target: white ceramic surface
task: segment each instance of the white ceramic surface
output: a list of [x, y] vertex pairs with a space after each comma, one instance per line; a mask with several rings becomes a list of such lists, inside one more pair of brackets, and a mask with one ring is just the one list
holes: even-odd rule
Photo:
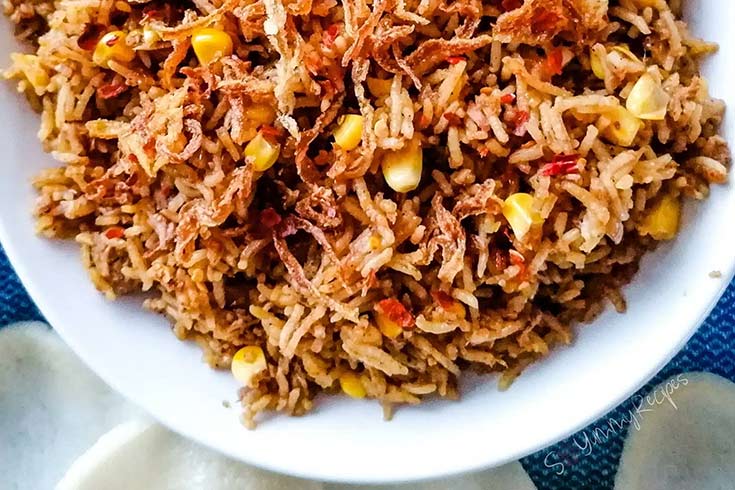
[[[709, 200], [686, 214], [684, 230], [678, 240], [646, 258], [634, 283], [626, 289], [630, 309], [624, 316], [608, 311], [592, 325], [584, 327], [572, 347], [558, 350], [548, 360], [528, 370], [505, 394], [497, 391], [493, 382], [468, 384], [460, 403], [440, 401], [398, 410], [392, 423], [383, 422], [379, 405], [369, 401], [320, 399], [315, 412], [302, 418], [272, 417], [252, 432], [241, 428], [235, 409], [223, 409], [222, 400], [235, 398], [236, 384], [227, 374], [214, 372], [203, 365], [197, 346], [176, 341], [164, 319], [141, 310], [137, 299], [109, 302], [95, 291], [81, 266], [75, 244], [48, 241], [35, 237], [30, 209], [35, 195], [28, 181], [36, 171], [53, 163], [36, 142], [38, 120], [7, 82], [0, 87], [0, 112], [4, 124], [0, 136], [0, 239], [23, 282], [47, 318], [85, 362], [107, 382], [173, 430], [253, 464], [289, 474], [325, 480], [359, 482], [404, 481], [435, 477], [502, 464], [542, 448], [581, 428], [616, 405], [657, 372], [689, 339], [732, 277], [735, 267], [734, 240], [735, 193], [730, 185], [714, 188]], [[721, 52], [705, 64], [712, 92], [735, 109], [733, 61], [735, 57], [735, 2], [728, 0], [687, 1], [693, 31], [721, 43]], [[8, 64], [7, 54], [14, 46], [4, 19], [0, 33], [1, 64]], [[725, 133], [732, 143], [733, 131], [732, 109], [727, 118]], [[723, 278], [713, 280], [708, 273], [720, 270]]]

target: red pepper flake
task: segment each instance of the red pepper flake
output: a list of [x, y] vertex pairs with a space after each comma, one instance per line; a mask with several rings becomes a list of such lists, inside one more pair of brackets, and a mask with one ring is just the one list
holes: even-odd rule
[[502, 0], [501, 5], [502, 8], [505, 12], [509, 11], [514, 10], [521, 7], [522, 5], [522, 0]]
[[558, 48], [553, 48], [547, 55], [544, 68], [546, 72], [549, 77], [561, 74], [563, 70], [563, 53], [562, 49]]
[[431, 295], [434, 299], [442, 308], [447, 310], [453, 308], [456, 303], [454, 298], [445, 292], [437, 290], [438, 291], [432, 291]]
[[264, 138], [272, 142], [278, 139], [281, 135], [281, 131], [273, 126], [265, 124], [261, 126], [260, 131]]
[[295, 221], [293, 217], [289, 216], [284, 219], [278, 226], [277, 234], [282, 238], [294, 235], [298, 232], [298, 228]]
[[272, 229], [276, 226], [282, 222], [282, 217], [272, 208], [267, 208], [260, 212], [259, 220], [262, 225], [268, 229]]
[[527, 133], [526, 124], [530, 118], [530, 112], [522, 110], [518, 110], [515, 114], [513, 121], [514, 127], [513, 134], [517, 136], [523, 136]]
[[527, 278], [528, 270], [526, 264], [525, 257], [521, 253], [514, 249], [509, 250], [509, 258], [511, 263], [519, 268], [518, 276], [521, 280], [525, 280]]
[[487, 157], [487, 156], [490, 152], [490, 151], [486, 146], [482, 146], [477, 149], [479, 155], [483, 158]]
[[452, 65], [455, 65], [461, 62], [461, 61], [465, 61], [465, 58], [462, 56], [450, 56], [447, 58], [447, 62]]
[[516, 99], [516, 95], [512, 93], [506, 93], [501, 96], [500, 101], [503, 104], [512, 104]]
[[573, 174], [579, 174], [578, 164], [577, 166], [580, 156], [577, 154], [572, 154], [568, 155], [556, 155], [551, 162], [544, 165], [540, 170], [540, 174], [546, 176], [553, 176]]
[[117, 44], [121, 37], [117, 34], [112, 34], [105, 42], [105, 43], [108, 47], [112, 47]]
[[110, 82], [112, 83], [105, 84], [97, 88], [97, 94], [103, 99], [109, 99], [117, 96], [127, 90], [127, 85], [121, 82]]
[[431, 122], [431, 117], [427, 116], [422, 110], [418, 119], [418, 128], [420, 129], [424, 129], [428, 127]]
[[450, 126], [459, 126], [462, 124], [462, 120], [459, 116], [452, 112], [446, 112], [442, 115], [448, 122]]
[[562, 19], [557, 13], [543, 8], [541, 8], [536, 11], [534, 16], [531, 20], [531, 32], [535, 35], [544, 34], [552, 32]]
[[391, 298], [382, 300], [375, 305], [375, 309], [378, 313], [386, 315], [389, 319], [403, 328], [412, 328], [415, 324], [415, 320], [413, 316], [405, 307], [401, 302], [396, 299]]
[[77, 39], [77, 43], [78, 47], [84, 50], [91, 51], [95, 49], [97, 43], [106, 31], [106, 27], [103, 24], [91, 23], [86, 25], [83, 31]]
[[122, 238], [124, 235], [124, 230], [122, 227], [118, 226], [112, 226], [106, 230], [104, 234], [109, 239], [115, 239]]
[[322, 37], [322, 41], [324, 45], [328, 48], [333, 47], [335, 40], [339, 36], [340, 32], [340, 26], [337, 24], [330, 24], [327, 28], [323, 33]]

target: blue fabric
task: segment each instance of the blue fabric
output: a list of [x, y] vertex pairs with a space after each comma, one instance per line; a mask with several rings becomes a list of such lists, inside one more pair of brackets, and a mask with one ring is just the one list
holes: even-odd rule
[[[609, 420], [624, 421], [626, 415], [633, 407], [636, 396], [644, 395], [654, 386], [670, 376], [687, 371], [708, 371], [735, 381], [735, 281], [728, 289], [713, 312], [689, 343], [647, 386], [617, 408], [579, 433], [553, 446], [523, 459], [523, 465], [540, 490], [583, 490], [612, 489], [627, 427], [611, 430]], [[26, 293], [0, 247], [0, 325], [23, 320], [43, 320], [43, 317]]]

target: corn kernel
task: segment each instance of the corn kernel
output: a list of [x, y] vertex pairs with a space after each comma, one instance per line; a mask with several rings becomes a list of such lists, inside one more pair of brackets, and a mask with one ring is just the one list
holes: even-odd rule
[[274, 108], [266, 104], [254, 104], [245, 108], [244, 113], [245, 118], [253, 122], [257, 126], [265, 124], [270, 124], [276, 119], [276, 113]]
[[601, 79], [605, 79], [605, 72], [604, 65], [605, 61], [601, 53], [594, 49], [590, 53], [590, 61], [591, 69], [593, 73], [597, 78]]
[[192, 46], [200, 64], [207, 65], [222, 57], [231, 55], [233, 51], [233, 41], [229, 34], [219, 29], [213, 28], [202, 28], [195, 31], [192, 35]]
[[233, 357], [231, 364], [231, 371], [233, 375], [238, 381], [244, 385], [248, 385], [254, 376], [268, 368], [263, 350], [257, 346], [247, 346], [238, 350]]
[[390, 187], [397, 192], [405, 193], [416, 189], [421, 179], [423, 160], [422, 150], [419, 141], [415, 139], [399, 150], [387, 153], [382, 160], [382, 170], [385, 180]]
[[244, 151], [244, 155], [252, 160], [254, 169], [259, 172], [264, 172], [274, 165], [277, 160], [280, 153], [280, 145], [271, 142], [263, 136], [262, 132], [259, 132], [247, 145]]
[[338, 128], [334, 132], [335, 143], [343, 149], [349, 151], [354, 149], [359, 145], [362, 138], [362, 134], [364, 123], [364, 117], [360, 115], [348, 114], [343, 117]]
[[389, 338], [394, 339], [398, 337], [403, 331], [402, 327], [396, 322], [392, 320], [386, 315], [377, 311], [375, 314], [375, 321], [378, 327], [382, 334]]
[[632, 145], [642, 125], [642, 121], [635, 116], [623, 106], [617, 106], [608, 110], [602, 117], [609, 123], [602, 134], [611, 142], [618, 145], [627, 147]]
[[[591, 68], [595, 76], [600, 79], [605, 79], [605, 72], [604, 65], [607, 61], [602, 55], [601, 53], [593, 49], [590, 54], [590, 62]], [[639, 58], [633, 53], [630, 50], [626, 45], [617, 45], [611, 47], [609, 51], [618, 53], [629, 60], [635, 62], [640, 62]]]
[[157, 43], [160, 39], [159, 34], [148, 26], [144, 26], [142, 33], [143, 44], [149, 47]]
[[368, 77], [366, 81], [369, 92], [375, 97], [386, 96], [390, 93], [392, 85], [392, 79], [383, 79]]
[[133, 49], [128, 46], [125, 41], [126, 33], [122, 31], [117, 30], [106, 33], [96, 44], [93, 54], [93, 62], [102, 67], [107, 67], [109, 62], [112, 60], [125, 63], [132, 61], [135, 57], [135, 53]]
[[659, 202], [655, 204], [649, 213], [647, 214], [639, 228], [640, 235], [649, 235], [656, 240], [670, 240], [674, 238], [679, 228], [681, 209], [681, 204], [678, 198], [671, 195], [665, 195]]
[[530, 194], [524, 193], [516, 193], [509, 196], [504, 202], [502, 212], [512, 229], [517, 238], [522, 240], [525, 235], [526, 235], [533, 225], [544, 222], [538, 212], [533, 208], [534, 198]]
[[50, 82], [49, 76], [45, 69], [41, 66], [41, 62], [39, 56], [28, 54], [13, 53], [10, 55], [14, 65], [18, 67], [31, 85], [37, 95], [42, 95], [46, 88]]
[[349, 372], [340, 376], [339, 380], [342, 391], [350, 397], [359, 399], [364, 398], [367, 394], [366, 390], [359, 377], [359, 376], [351, 372]]
[[626, 108], [635, 116], [641, 119], [650, 120], [661, 120], [665, 119], [668, 104], [670, 97], [662, 88], [660, 82], [648, 73], [644, 73], [634, 85], [627, 99]]

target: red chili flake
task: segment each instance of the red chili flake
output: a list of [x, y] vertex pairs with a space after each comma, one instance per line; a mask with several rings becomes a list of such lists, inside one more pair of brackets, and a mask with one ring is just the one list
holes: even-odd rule
[[409, 328], [415, 326], [415, 320], [413, 316], [405, 307], [401, 302], [396, 299], [391, 298], [382, 300], [375, 305], [375, 310], [379, 313], [386, 315], [391, 320], [403, 328]]
[[450, 56], [447, 58], [447, 62], [452, 65], [453, 65], [457, 64], [462, 61], [465, 61], [465, 58], [462, 56]]
[[519, 267], [519, 271], [518, 276], [521, 280], [527, 279], [528, 269], [526, 265], [525, 257], [521, 253], [514, 249], [509, 250], [509, 257], [511, 264]]
[[323, 33], [322, 38], [322, 42], [327, 48], [331, 48], [333, 46], [336, 39], [340, 33], [340, 26], [337, 24], [330, 24], [327, 28]]
[[491, 252], [493, 258], [493, 262], [497, 271], [503, 271], [507, 266], [508, 259], [506, 253], [502, 250], [496, 249]]
[[509, 254], [510, 261], [513, 265], [517, 265], [520, 266], [525, 265], [525, 258], [521, 253], [514, 249], [510, 249]]
[[508, 11], [514, 10], [521, 7], [522, 5], [522, 0], [502, 0], [501, 5], [502, 9], [507, 12]]
[[542, 8], [540, 8], [531, 21], [531, 32], [536, 35], [552, 32], [561, 19], [556, 13]]
[[459, 126], [462, 124], [462, 120], [459, 116], [452, 112], [446, 112], [442, 115], [448, 122], [450, 126]]
[[109, 239], [113, 239], [122, 238], [124, 235], [124, 230], [122, 227], [116, 226], [112, 226], [105, 231], [105, 236]]
[[287, 217], [279, 224], [278, 229], [278, 235], [282, 238], [294, 235], [298, 232], [298, 228], [296, 225], [295, 220], [291, 217]]
[[545, 70], [549, 77], [561, 74], [563, 70], [563, 53], [562, 49], [558, 48], [553, 48], [547, 55], [545, 63]]
[[517, 136], [524, 136], [527, 132], [526, 128], [526, 124], [530, 118], [529, 111], [519, 110], [515, 114], [513, 121], [514, 127], [513, 134]]
[[445, 292], [437, 290], [438, 291], [432, 291], [431, 295], [438, 304], [444, 309], [451, 309], [455, 304], [455, 299], [451, 296]]
[[108, 47], [112, 47], [116, 44], [117, 44], [121, 37], [117, 34], [112, 34], [105, 42], [105, 43]]
[[105, 84], [97, 88], [97, 94], [103, 99], [109, 99], [117, 96], [127, 90], [127, 85], [121, 82], [114, 82]]
[[84, 50], [90, 51], [94, 50], [98, 41], [104, 34], [107, 28], [101, 24], [91, 23], [86, 25], [83, 31], [77, 39], [77, 43], [78, 47]]
[[260, 131], [263, 136], [267, 139], [272, 141], [278, 139], [281, 135], [281, 131], [273, 126], [265, 124], [261, 126]]
[[147, 155], [152, 156], [155, 154], [156, 143], [156, 139], [152, 137], [149, 137], [142, 147], [144, 151]]
[[544, 165], [540, 170], [541, 175], [548, 176], [554, 176], [580, 173], [577, 164], [580, 157], [578, 154], [571, 154], [569, 155], [556, 155], [551, 162]]
[[267, 208], [260, 212], [259, 220], [262, 225], [268, 229], [272, 229], [276, 226], [282, 222], [282, 217], [272, 208]]
[[147, 21], [155, 19], [162, 19], [163, 15], [160, 9], [156, 8], [156, 7], [151, 5], [147, 5], [143, 10], [142, 21]]
[[506, 93], [501, 96], [500, 100], [502, 104], [512, 104], [516, 99], [516, 95], [512, 93]]
[[431, 122], [431, 118], [426, 115], [422, 110], [418, 119], [418, 128], [420, 129], [424, 129], [429, 126]]
[[478, 153], [481, 157], [485, 158], [490, 152], [488, 148], [484, 146], [482, 146], [477, 149]]

